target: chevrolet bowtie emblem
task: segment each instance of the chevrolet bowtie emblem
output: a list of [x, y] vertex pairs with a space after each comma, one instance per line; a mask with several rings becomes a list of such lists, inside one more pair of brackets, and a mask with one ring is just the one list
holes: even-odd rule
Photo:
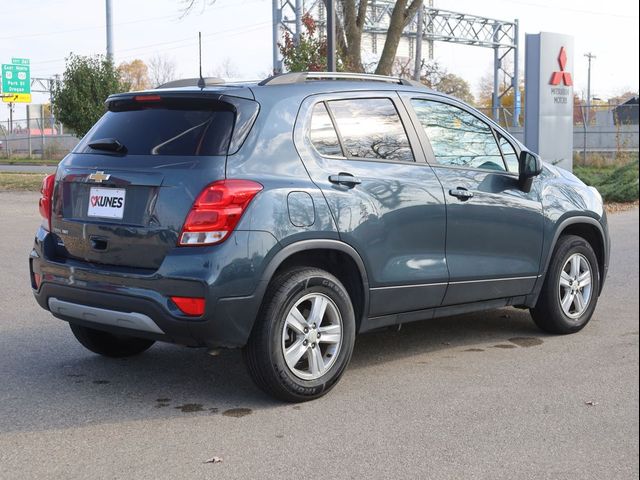
[[109, 174], [105, 174], [104, 171], [97, 171], [88, 176], [89, 180], [100, 183], [109, 179], [111, 175]]

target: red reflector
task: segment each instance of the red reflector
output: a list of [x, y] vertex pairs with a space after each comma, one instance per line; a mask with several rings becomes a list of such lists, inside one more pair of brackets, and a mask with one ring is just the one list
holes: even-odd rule
[[209, 245], [222, 242], [235, 228], [247, 207], [256, 194], [262, 190], [263, 186], [256, 182], [249, 180], [230, 179], [228, 180], [216, 181], [205, 187], [196, 199], [184, 223], [178, 245]]
[[46, 176], [43, 180], [41, 188], [41, 196], [39, 200], [39, 211], [43, 219], [46, 220], [46, 226], [49, 231], [51, 231], [52, 200], [55, 181], [55, 174], [51, 174]]
[[40, 288], [39, 287], [41, 283], [41, 275], [37, 273], [33, 273], [34, 281], [34, 283], [36, 290]]
[[158, 95], [137, 95], [133, 97], [133, 100], [139, 102], [149, 102], [160, 101], [161, 99], [162, 98]]
[[203, 315], [205, 306], [205, 299], [197, 297], [184, 297], [172, 296], [171, 299], [176, 305], [180, 310], [183, 313], [190, 316], [199, 316]]

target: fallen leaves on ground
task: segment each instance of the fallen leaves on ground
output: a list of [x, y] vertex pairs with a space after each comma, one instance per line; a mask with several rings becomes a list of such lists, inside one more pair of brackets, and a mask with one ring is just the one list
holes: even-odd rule
[[220, 457], [214, 456], [204, 461], [203, 463], [212, 463], [214, 464], [223, 462], [223, 459]]
[[632, 202], [621, 203], [615, 202], [609, 202], [605, 203], [605, 208], [608, 213], [613, 213], [622, 212], [638, 208], [639, 204], [639, 200]]

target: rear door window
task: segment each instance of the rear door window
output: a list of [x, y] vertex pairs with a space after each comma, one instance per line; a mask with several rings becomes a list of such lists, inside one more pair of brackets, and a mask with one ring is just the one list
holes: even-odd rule
[[344, 156], [332, 121], [323, 102], [315, 105], [312, 115], [309, 136], [312, 144], [319, 153], [324, 156], [337, 156], [342, 157]]
[[370, 99], [335, 100], [327, 103], [335, 120], [337, 128], [346, 156], [351, 158], [389, 160], [394, 161], [413, 162], [414, 158], [406, 132], [393, 102], [387, 98], [374, 98]]
[[226, 155], [233, 130], [235, 114], [229, 110], [222, 110], [191, 102], [162, 101], [149, 105], [129, 104], [114, 111], [108, 111], [96, 124], [74, 150], [80, 153], [105, 153], [101, 151], [92, 149], [89, 144], [97, 140], [113, 138], [126, 147], [127, 155], [161, 155], [206, 156]]

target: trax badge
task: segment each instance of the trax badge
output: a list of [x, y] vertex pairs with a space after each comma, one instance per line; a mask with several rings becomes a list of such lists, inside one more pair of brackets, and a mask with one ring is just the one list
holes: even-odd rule
[[93, 181], [99, 183], [107, 180], [110, 178], [110, 174], [105, 174], [104, 171], [95, 171], [97, 172], [91, 174], [88, 178]]

